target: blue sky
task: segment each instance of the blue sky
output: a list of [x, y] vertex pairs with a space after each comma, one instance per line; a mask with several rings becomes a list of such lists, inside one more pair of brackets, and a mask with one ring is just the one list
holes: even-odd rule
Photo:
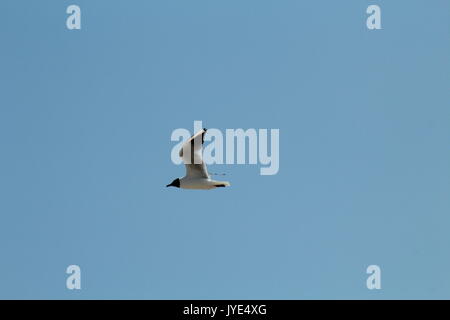
[[[450, 105], [450, 2], [442, 0], [431, 1], [330, 1], [236, 1], [86, 1], [1, 1], [0, 33], [2, 41], [0, 53], [0, 298], [115, 299], [450, 299], [450, 255], [448, 250], [450, 215]], [[233, 187], [205, 192], [164, 188], [167, 183], [184, 174], [184, 168], [170, 162], [171, 132], [178, 127], [192, 130], [193, 120], [202, 120], [206, 128], [280, 128], [280, 170], [276, 176], [261, 176], [257, 165], [211, 165], [210, 172], [225, 172]], [[66, 7], [72, 3], [82, 7], [82, 30], [66, 30]], [[368, 31], [365, 10], [371, 4], [381, 5], [383, 30]], [[382, 290], [367, 290], [365, 268], [374, 263], [382, 269]], [[73, 263], [82, 269], [82, 290], [66, 290], [66, 268]]]

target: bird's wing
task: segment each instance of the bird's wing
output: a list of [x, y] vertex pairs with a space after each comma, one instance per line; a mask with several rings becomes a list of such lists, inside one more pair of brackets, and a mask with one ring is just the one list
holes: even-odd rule
[[204, 141], [204, 137], [206, 133], [207, 129], [202, 129], [183, 144], [179, 154], [181, 158], [182, 158], [186, 168], [186, 178], [204, 178], [208, 179], [209, 175], [207, 171], [206, 165], [203, 161], [202, 156], [202, 148]]

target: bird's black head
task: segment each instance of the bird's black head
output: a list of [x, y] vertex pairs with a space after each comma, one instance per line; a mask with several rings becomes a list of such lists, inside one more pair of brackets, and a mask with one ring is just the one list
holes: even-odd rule
[[180, 188], [180, 179], [178, 178], [174, 180], [169, 184], [165, 186], [168, 187], [172, 186], [175, 187]]

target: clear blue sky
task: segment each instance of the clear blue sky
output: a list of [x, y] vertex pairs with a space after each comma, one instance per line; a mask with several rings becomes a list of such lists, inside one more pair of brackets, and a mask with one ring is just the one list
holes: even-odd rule
[[[0, 2], [0, 256], [0, 298], [239, 299], [335, 299], [450, 298], [450, 124], [450, 2], [444, 0], [426, 1], [297, 0], [269, 1], [246, 0], [134, 1], [33, 1], [11, 0]], [[184, 167], [172, 165], [170, 132], [177, 128], [192, 128], [193, 120], [202, 120], [207, 128], [280, 128], [280, 172], [274, 176], [259, 176], [259, 165], [211, 165], [211, 172], [225, 172], [233, 187], [203, 192], [165, 188], [167, 183], [184, 174]], [[371, 4], [381, 5], [383, 30], [369, 31], [366, 27], [366, 7]], [[74, 263], [82, 268], [82, 291], [66, 290], [66, 267]], [[78, 3], [82, 11], [82, 30], [66, 30], [66, 6]], [[366, 268], [373, 263], [382, 268], [382, 290], [369, 291], [366, 287]]]

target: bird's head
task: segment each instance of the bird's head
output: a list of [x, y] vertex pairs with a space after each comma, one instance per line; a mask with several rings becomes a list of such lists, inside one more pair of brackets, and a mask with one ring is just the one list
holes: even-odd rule
[[174, 180], [169, 184], [165, 186], [168, 187], [172, 187], [170, 186], [180, 188], [180, 179], [178, 178]]

